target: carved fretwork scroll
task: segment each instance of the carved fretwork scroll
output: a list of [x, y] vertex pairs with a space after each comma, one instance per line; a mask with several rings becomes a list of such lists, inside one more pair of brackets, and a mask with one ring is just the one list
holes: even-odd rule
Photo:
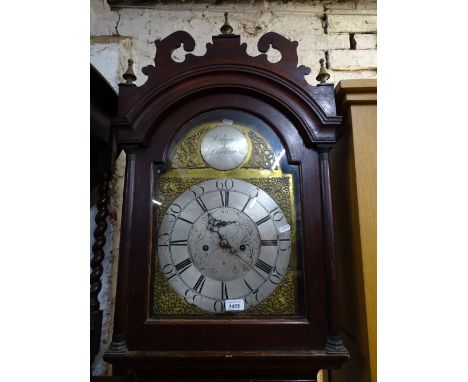
[[[279, 104], [292, 105], [297, 104], [296, 110], [302, 109], [299, 105], [306, 105], [309, 110], [313, 111], [313, 116], [304, 115], [299, 117], [307, 125], [308, 119], [318, 118], [321, 125], [329, 128], [315, 129], [311, 126], [305, 128], [308, 142], [332, 142], [336, 140], [335, 129], [341, 122], [342, 118], [336, 115], [333, 88], [332, 84], [312, 86], [303, 77], [310, 73], [310, 68], [298, 64], [297, 43], [273, 32], [266, 33], [258, 40], [258, 50], [262, 53], [256, 56], [247, 55], [247, 43], [241, 43], [239, 35], [223, 35], [213, 36], [213, 42], [206, 45], [206, 53], [202, 57], [192, 54], [195, 48], [195, 41], [191, 35], [184, 31], [177, 31], [163, 39], [155, 41], [156, 49], [155, 64], [143, 67], [142, 72], [149, 77], [142, 86], [120, 84], [119, 115], [114, 121], [119, 140], [133, 144], [147, 141], [151, 126], [139, 123], [140, 130], [130, 129], [144, 112], [150, 103], [153, 107], [152, 121], [158, 118], [158, 114], [176, 106], [184, 98], [233, 89], [239, 92], [254, 94], [258, 97], [267, 98]], [[281, 59], [274, 63], [268, 61], [266, 53], [271, 47], [281, 52]], [[187, 54], [182, 62], [173, 61], [172, 53], [182, 45]], [[283, 99], [285, 91], [290, 99]], [[158, 100], [157, 104], [153, 103], [154, 98]]]

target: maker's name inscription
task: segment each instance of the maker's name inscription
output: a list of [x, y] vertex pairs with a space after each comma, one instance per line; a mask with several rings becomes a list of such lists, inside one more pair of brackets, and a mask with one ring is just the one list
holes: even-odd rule
[[236, 127], [229, 125], [220, 125], [209, 130], [205, 135], [201, 143], [201, 153], [203, 158], [208, 165], [219, 170], [229, 170], [237, 167], [242, 164], [246, 157], [248, 152], [248, 144], [247, 139], [243, 133]]

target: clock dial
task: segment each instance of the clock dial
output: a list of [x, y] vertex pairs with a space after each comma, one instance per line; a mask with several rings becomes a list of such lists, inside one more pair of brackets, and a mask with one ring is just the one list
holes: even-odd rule
[[158, 252], [162, 271], [173, 289], [188, 302], [203, 310], [215, 313], [225, 312], [225, 301], [229, 299], [244, 299], [246, 309], [259, 304], [273, 292], [280, 283], [287, 270], [290, 257], [290, 227], [282, 211], [271, 197], [264, 191], [250, 183], [237, 179], [214, 179], [197, 184], [177, 197], [169, 207], [161, 223], [158, 241]]

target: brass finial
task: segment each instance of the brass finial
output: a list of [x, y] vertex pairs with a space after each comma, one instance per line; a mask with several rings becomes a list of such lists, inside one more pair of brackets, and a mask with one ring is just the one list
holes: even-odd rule
[[225, 20], [224, 24], [220, 29], [220, 30], [223, 35], [227, 35], [232, 34], [233, 30], [233, 28], [229, 25], [228, 18], [228, 12], [225, 12], [224, 14]]
[[133, 69], [133, 65], [134, 61], [132, 59], [128, 59], [128, 67], [126, 71], [123, 75], [124, 80], [126, 80], [125, 84], [128, 85], [132, 85], [134, 81], [136, 81], [137, 78], [135, 74]]
[[321, 84], [325, 84], [326, 82], [330, 77], [330, 75], [325, 68], [324, 64], [325, 60], [323, 58], [319, 60], [320, 64], [320, 70], [316, 78], [316, 80], [320, 82]]

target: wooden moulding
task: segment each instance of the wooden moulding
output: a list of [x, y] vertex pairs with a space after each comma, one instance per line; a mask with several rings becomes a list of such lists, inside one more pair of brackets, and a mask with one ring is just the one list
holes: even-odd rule
[[376, 230], [377, 225], [376, 188], [377, 171], [376, 166], [377, 106], [377, 82], [374, 78], [366, 80], [345, 80], [340, 82], [336, 89], [338, 110], [346, 117], [339, 141], [330, 154], [330, 163], [332, 178], [332, 192], [334, 204], [336, 246], [339, 275], [341, 323], [343, 337], [351, 355], [351, 361], [340, 370], [333, 373], [333, 382], [356, 380], [363, 382], [375, 382], [377, 373], [376, 338], [377, 319], [376, 314], [377, 296], [376, 291], [377, 287], [376, 276], [377, 257]]
[[365, 105], [377, 104], [377, 79], [355, 79], [353, 80], [343, 80], [338, 83], [335, 90], [336, 96], [336, 101], [338, 108], [338, 110], [344, 114], [347, 108], [352, 105], [356, 105], [360, 104]]
[[194, 381], [206, 381], [208, 375], [216, 376], [215, 380], [251, 381], [256, 380], [273, 380], [316, 382], [318, 373], [320, 368], [334, 368], [348, 359], [345, 355], [331, 355], [321, 351], [227, 351], [199, 351], [195, 352], [181, 351], [158, 352], [152, 351], [130, 351], [126, 353], [109, 355], [108, 359], [114, 364], [117, 360], [121, 368], [132, 367], [135, 371], [138, 378], [147, 378], [151, 380], [156, 377], [161, 378], [183, 378], [189, 372]]

